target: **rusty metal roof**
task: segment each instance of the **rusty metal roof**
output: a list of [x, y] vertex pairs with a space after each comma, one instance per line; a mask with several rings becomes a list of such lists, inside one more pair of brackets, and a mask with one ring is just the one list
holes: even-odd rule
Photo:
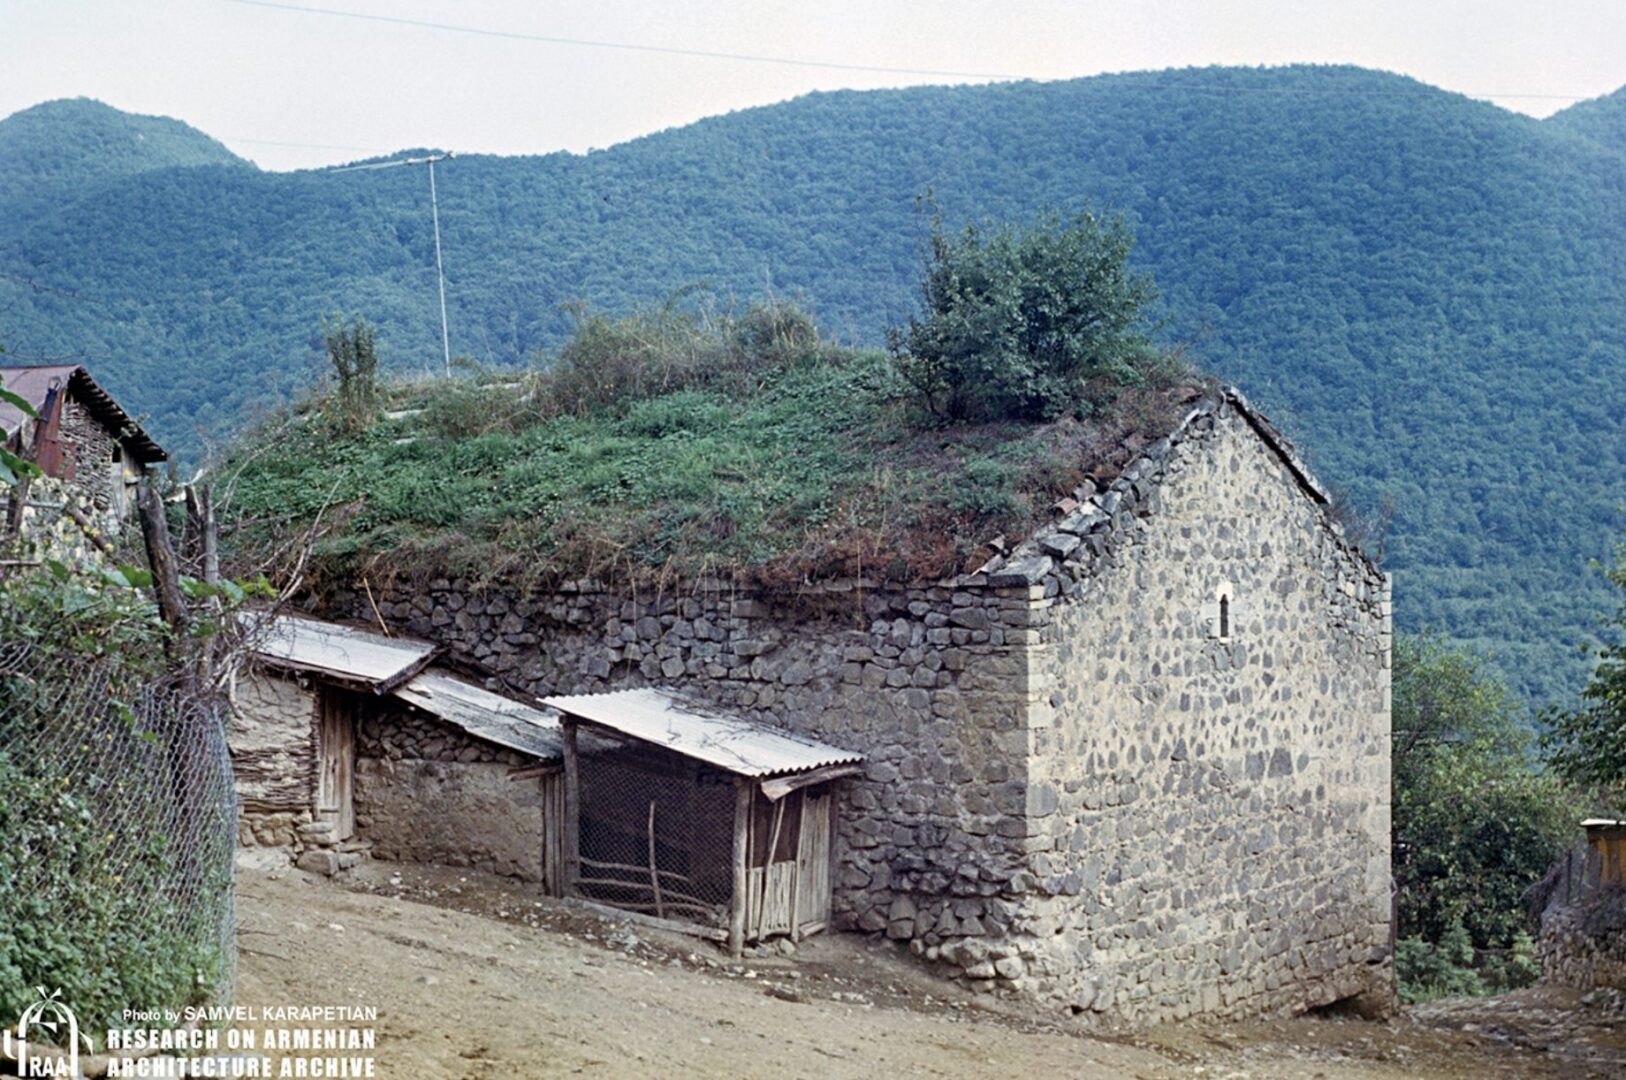
[[272, 667], [315, 673], [377, 689], [426, 662], [438, 649], [434, 644], [410, 638], [392, 637], [312, 618], [283, 614], [250, 613], [245, 616], [250, 647], [261, 661]]
[[442, 719], [481, 739], [543, 759], [558, 760], [562, 755], [559, 716], [552, 710], [539, 709], [488, 690], [447, 673], [431, 669], [419, 675], [394, 691], [394, 696]]
[[[78, 397], [93, 416], [116, 436], [141, 464], [166, 460], [168, 455], [98, 383], [83, 365], [47, 365], [43, 366], [0, 366], [0, 386], [26, 400], [36, 412], [43, 408], [49, 391], [54, 388], [66, 389]], [[26, 418], [18, 408], [8, 402], [0, 401], [0, 429], [12, 435], [22, 426]]]
[[776, 730], [739, 717], [726, 715], [713, 706], [694, 702], [665, 689], [643, 688], [603, 693], [548, 697], [544, 703], [568, 715], [743, 776], [764, 777], [862, 761], [863, 755]]

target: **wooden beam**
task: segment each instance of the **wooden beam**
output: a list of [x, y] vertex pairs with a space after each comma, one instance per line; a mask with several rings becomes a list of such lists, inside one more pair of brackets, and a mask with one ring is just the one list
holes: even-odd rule
[[577, 742], [577, 724], [567, 716], [562, 721], [564, 772], [563, 875], [561, 883], [562, 894], [567, 897], [577, 896], [577, 882], [580, 875], [580, 815], [579, 792], [579, 762]]
[[589, 900], [571, 897], [564, 900], [565, 905], [574, 908], [582, 908], [608, 918], [720, 942], [728, 940], [728, 932], [718, 928], [652, 916], [638, 912], [624, 910]]
[[750, 819], [755, 788], [746, 778], [736, 778], [736, 800], [733, 843], [733, 864], [730, 921], [728, 940], [731, 955], [738, 960], [743, 954], [744, 936], [747, 904], [748, 862], [747, 828]]
[[760, 786], [765, 797], [772, 801], [777, 801], [795, 790], [862, 773], [863, 765], [854, 763], [826, 767], [799, 774], [762, 781]]
[[388, 695], [415, 678], [448, 651], [447, 646], [439, 645], [397, 672], [373, 685], [373, 692], [380, 696]]

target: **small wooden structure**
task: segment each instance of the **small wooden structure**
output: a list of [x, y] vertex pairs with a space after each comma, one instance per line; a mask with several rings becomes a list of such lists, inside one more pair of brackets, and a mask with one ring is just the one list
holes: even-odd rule
[[1594, 818], [1583, 821], [1582, 825], [1585, 830], [1593, 861], [1597, 867], [1598, 884], [1604, 886], [1626, 886], [1626, 820]]
[[862, 755], [779, 732], [655, 688], [551, 698], [543, 702], [560, 711], [564, 746], [564, 862], [566, 895], [629, 911], [691, 933], [726, 941], [737, 957], [746, 943], [783, 935], [795, 940], [826, 927], [830, 912], [834, 781], [859, 771]]

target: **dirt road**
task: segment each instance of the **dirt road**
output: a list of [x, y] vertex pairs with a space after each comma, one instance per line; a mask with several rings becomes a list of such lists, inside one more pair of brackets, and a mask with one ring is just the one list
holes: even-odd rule
[[[1280, 1077], [1284, 1078], [1605, 1076], [1626, 1073], [1626, 1043], [1605, 1017], [1592, 1024], [1573, 1001], [1536, 998], [1503, 1007], [1499, 1023], [1485, 1008], [1417, 1013], [1385, 1025], [1336, 1018], [1239, 1025], [1181, 1025], [1131, 1038], [1085, 1034], [1070, 1021], [987, 1010], [883, 946], [839, 934], [814, 938], [792, 956], [731, 963], [711, 945], [599, 919], [469, 873], [373, 864], [343, 885], [290, 870], [239, 872], [240, 964], [237, 1001], [262, 1008], [302, 1004], [377, 1005], [377, 1075], [388, 1077], [873, 1077]], [[1551, 1013], [1547, 1039], [1529, 1034], [1528, 1015]]]

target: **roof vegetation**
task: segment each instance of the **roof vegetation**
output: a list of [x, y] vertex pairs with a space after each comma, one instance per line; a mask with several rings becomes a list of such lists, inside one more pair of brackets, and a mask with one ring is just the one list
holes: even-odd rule
[[1179, 367], [1160, 362], [1154, 379], [1100, 378], [1083, 386], [1072, 410], [1047, 421], [995, 418], [950, 425], [932, 419], [887, 353], [841, 347], [821, 339], [809, 317], [788, 303], [761, 303], [725, 316], [670, 303], [624, 318], [579, 312], [576, 333], [555, 358], [526, 372], [466, 371], [462, 379], [385, 385], [378, 419], [359, 428], [345, 409], [342, 387], [281, 417], [234, 450], [218, 471], [237, 520], [231, 542], [241, 570], [296, 555], [295, 537], [315, 525], [320, 534], [305, 572], [331, 582], [402, 574], [529, 582], [586, 575], [621, 581], [713, 572], [749, 575], [767, 585], [852, 575], [894, 580], [934, 577], [979, 563], [997, 550], [997, 537], [1024, 533], [1094, 468], [1109, 477], [1145, 442], [1170, 428], [1193, 387], [1172, 388]]

